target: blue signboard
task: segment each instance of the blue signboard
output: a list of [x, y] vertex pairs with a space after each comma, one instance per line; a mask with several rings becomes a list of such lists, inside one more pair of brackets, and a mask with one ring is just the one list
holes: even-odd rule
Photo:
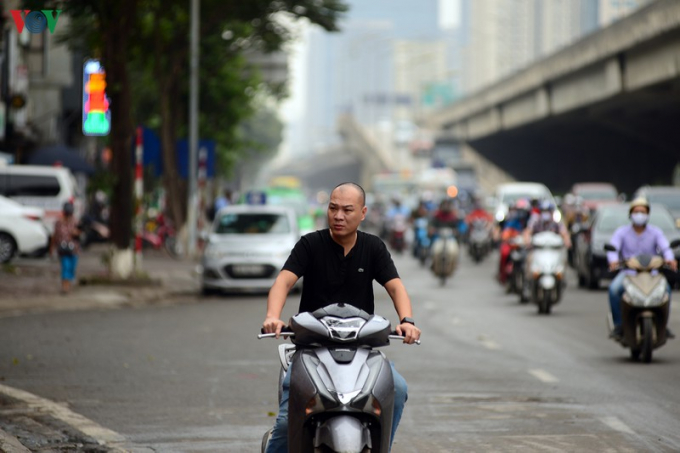
[[267, 200], [266, 193], [259, 191], [250, 191], [246, 193], [246, 204], [251, 205], [265, 205]]

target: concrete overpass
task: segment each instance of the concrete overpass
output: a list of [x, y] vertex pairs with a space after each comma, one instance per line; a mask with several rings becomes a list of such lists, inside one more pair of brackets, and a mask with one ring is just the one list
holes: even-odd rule
[[680, 0], [657, 0], [632, 15], [565, 48], [433, 115], [430, 119], [432, 126], [454, 136], [517, 179], [542, 181], [557, 192], [567, 191], [574, 181], [611, 181], [621, 190], [629, 193], [644, 183], [671, 183], [673, 171], [680, 161]]

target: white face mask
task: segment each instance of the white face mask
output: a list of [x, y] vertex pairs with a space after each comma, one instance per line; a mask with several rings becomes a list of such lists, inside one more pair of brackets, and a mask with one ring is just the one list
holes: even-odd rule
[[542, 212], [541, 214], [541, 218], [543, 221], [547, 221], [551, 220], [552, 216], [550, 212]]
[[637, 226], [643, 226], [647, 224], [649, 216], [645, 213], [640, 212], [636, 212], [632, 214], [631, 215], [631, 219], [633, 224]]

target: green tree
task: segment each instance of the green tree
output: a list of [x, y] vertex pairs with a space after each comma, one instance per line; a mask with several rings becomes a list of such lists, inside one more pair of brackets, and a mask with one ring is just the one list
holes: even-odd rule
[[[70, 26], [62, 35], [71, 46], [83, 48], [87, 55], [100, 59], [107, 73], [107, 94], [111, 101], [112, 123], [109, 139], [112, 152], [112, 164], [115, 175], [114, 192], [111, 209], [111, 231], [113, 243], [120, 249], [129, 249], [132, 232], [132, 167], [130, 147], [134, 131], [133, 111], [150, 119], [154, 115], [158, 124], [164, 155], [164, 183], [170, 200], [172, 217], [180, 225], [184, 219], [184, 202], [175, 159], [174, 143], [186, 130], [188, 103], [188, 80], [190, 0], [24, 0], [25, 9], [59, 9], [71, 18]], [[281, 13], [296, 19], [304, 18], [330, 31], [338, 30], [337, 24], [341, 15], [348, 7], [340, 0], [201, 0], [200, 136], [216, 138], [221, 154], [227, 154], [234, 149], [246, 149], [237, 128], [242, 120], [253, 113], [252, 100], [258, 90], [258, 79], [253, 73], [245, 70], [244, 48], [249, 47], [269, 52], [279, 49], [291, 36], [290, 31], [277, 19]], [[138, 91], [155, 92], [155, 100], [147, 98], [133, 110], [133, 84]], [[229, 45], [223, 37], [228, 31], [238, 45]], [[131, 67], [135, 68], [135, 78], [131, 79]], [[141, 114], [144, 105], [149, 108]]]
[[[253, 114], [253, 98], [260, 90], [260, 81], [257, 74], [247, 70], [247, 62], [243, 56], [244, 50], [255, 49], [265, 52], [277, 51], [291, 36], [290, 31], [276, 18], [285, 13], [296, 19], [305, 18], [331, 31], [337, 30], [338, 16], [348, 8], [339, 0], [291, 0], [285, 1], [263, 0], [201, 0], [200, 43], [200, 136], [215, 139], [221, 168], [228, 171], [239, 154], [253, 148], [237, 130], [242, 120]], [[147, 81], [150, 73], [154, 82], [147, 85], [157, 93], [159, 128], [164, 162], [164, 183], [171, 215], [176, 224], [183, 224], [185, 217], [186, 183], [179, 184], [175, 147], [177, 137], [186, 134], [186, 113], [188, 109], [188, 94], [187, 90], [189, 47], [188, 39], [190, 22], [187, 0], [145, 0], [146, 8], [141, 19], [142, 24], [135, 61]], [[274, 92], [281, 93], [280, 87], [273, 87]]]

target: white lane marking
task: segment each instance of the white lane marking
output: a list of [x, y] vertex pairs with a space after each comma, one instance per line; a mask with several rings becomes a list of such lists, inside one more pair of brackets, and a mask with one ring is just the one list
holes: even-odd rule
[[493, 340], [489, 338], [482, 335], [478, 338], [478, 339], [482, 345], [488, 349], [493, 350], [501, 350], [502, 348], [500, 345]]
[[633, 435], [635, 434], [633, 430], [621, 420], [614, 416], [610, 416], [608, 417], [604, 417], [600, 419], [604, 424], [617, 431], [628, 434]]
[[[83, 433], [95, 439], [102, 445], [113, 442], [116, 443], [127, 441], [125, 437], [113, 431], [103, 427], [79, 414], [76, 413], [64, 406], [22, 390], [0, 384], [0, 392], [26, 403], [29, 407], [41, 410], [73, 427]], [[121, 450], [116, 449], [116, 451], [125, 451]]]
[[559, 379], [554, 376], [548, 372], [544, 370], [540, 369], [531, 369], [533, 370], [528, 370], [531, 375], [532, 375], [541, 381], [547, 383], [554, 383], [559, 382]]

